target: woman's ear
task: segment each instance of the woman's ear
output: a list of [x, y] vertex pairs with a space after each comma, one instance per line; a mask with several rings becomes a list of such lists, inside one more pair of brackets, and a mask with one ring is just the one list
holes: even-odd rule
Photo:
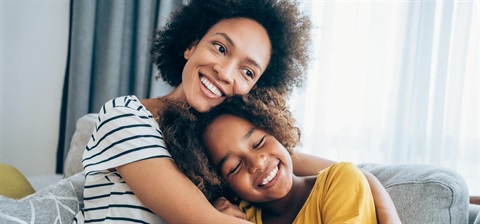
[[189, 46], [184, 52], [184, 57], [187, 61], [189, 59], [194, 52], [198, 43], [198, 40], [197, 40], [193, 42], [192, 42]]

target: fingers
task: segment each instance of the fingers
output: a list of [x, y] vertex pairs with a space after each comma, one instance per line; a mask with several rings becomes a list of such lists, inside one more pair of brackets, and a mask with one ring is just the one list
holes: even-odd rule
[[239, 218], [243, 219], [247, 219], [246, 218], [245, 212], [244, 214], [239, 207], [231, 203], [226, 198], [222, 197], [221, 197], [215, 201], [213, 205], [217, 210], [225, 214]]

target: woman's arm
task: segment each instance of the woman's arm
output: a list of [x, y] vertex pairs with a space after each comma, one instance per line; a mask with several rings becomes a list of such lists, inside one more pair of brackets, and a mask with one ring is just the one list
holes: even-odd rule
[[399, 217], [394, 204], [387, 191], [380, 182], [374, 175], [369, 172], [361, 170], [369, 183], [372, 194], [374, 200], [377, 216], [378, 222], [382, 224], [387, 223], [402, 223]]
[[163, 158], [154, 158], [130, 163], [116, 168], [128, 185], [143, 204], [168, 223], [248, 223], [248, 222], [222, 213], [216, 210], [208, 201], [202, 193], [184, 174], [180, 172], [172, 160]]
[[337, 162], [330, 160], [299, 152], [295, 152], [292, 156], [293, 167], [293, 171], [296, 176], [306, 176], [317, 175], [319, 171], [320, 171]]
[[[394, 205], [388, 193], [383, 186], [376, 177], [372, 174], [366, 171], [361, 170], [367, 179], [371, 189], [374, 200], [376, 210], [379, 223], [401, 223], [398, 214]], [[316, 175], [320, 171], [331, 165], [336, 162], [329, 160], [303, 153], [296, 153], [292, 156], [293, 166], [293, 171], [295, 175], [299, 176]]]

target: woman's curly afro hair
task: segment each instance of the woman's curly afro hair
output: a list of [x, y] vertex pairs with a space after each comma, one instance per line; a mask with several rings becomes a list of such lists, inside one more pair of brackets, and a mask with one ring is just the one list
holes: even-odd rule
[[213, 25], [224, 19], [244, 17], [255, 20], [267, 30], [272, 46], [272, 53], [269, 65], [257, 83], [257, 87], [272, 87], [282, 94], [290, 92], [294, 87], [302, 85], [308, 61], [311, 23], [308, 17], [299, 11], [297, 2], [286, 0], [191, 0], [186, 5], [182, 5], [177, 11], [173, 13], [166, 25], [156, 33], [151, 51], [153, 60], [160, 72], [162, 79], [172, 86], [178, 86], [182, 80], [182, 72], [186, 62], [183, 56], [184, 51], [196, 41], [200, 41]]
[[171, 154], [173, 159], [181, 171], [204, 193], [208, 200], [213, 201], [222, 196], [228, 197], [231, 192], [229, 192], [226, 184], [214, 165], [209, 162], [208, 153], [203, 144], [203, 135], [208, 127], [221, 115], [228, 114], [239, 117], [249, 122], [256, 127], [265, 131], [275, 137], [287, 150], [291, 154], [293, 154], [293, 150], [300, 140], [300, 131], [285, 104], [284, 97], [275, 90], [266, 88], [254, 88], [251, 93], [244, 96], [236, 96], [229, 98], [223, 103], [206, 113], [199, 113], [189, 108], [186, 103], [174, 101], [167, 102], [168, 105], [162, 115], [162, 119], [159, 124], [163, 132], [163, 136], [168, 149]]

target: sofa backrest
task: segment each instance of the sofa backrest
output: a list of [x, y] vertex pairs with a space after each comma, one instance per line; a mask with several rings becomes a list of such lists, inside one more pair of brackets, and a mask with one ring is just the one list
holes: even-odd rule
[[79, 172], [83, 171], [82, 158], [83, 153], [88, 142], [94, 130], [98, 115], [99, 114], [94, 113], [86, 114], [77, 121], [76, 126], [76, 130], [73, 136], [67, 156], [64, 165], [64, 178], [67, 178]]

